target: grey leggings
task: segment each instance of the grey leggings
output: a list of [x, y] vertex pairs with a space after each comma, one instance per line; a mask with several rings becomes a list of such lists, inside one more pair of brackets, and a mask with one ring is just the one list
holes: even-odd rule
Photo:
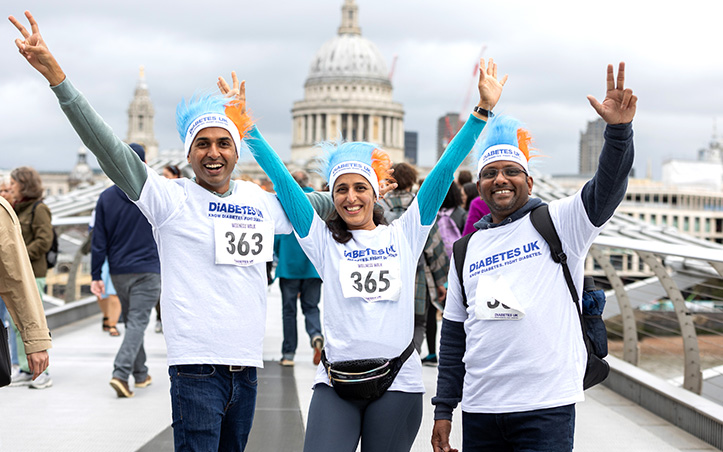
[[423, 395], [419, 393], [407, 393], [395, 391], [388, 391], [380, 398], [372, 402], [347, 400], [340, 398], [332, 388], [325, 384], [316, 384], [310, 405], [304, 447], [304, 452], [354, 452], [361, 437], [361, 452], [405, 452], [410, 450], [416, 437], [422, 418]]

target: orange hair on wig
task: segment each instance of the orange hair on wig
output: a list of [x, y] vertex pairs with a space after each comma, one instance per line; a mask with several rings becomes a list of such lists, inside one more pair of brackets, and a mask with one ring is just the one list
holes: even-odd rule
[[531, 146], [532, 138], [528, 130], [522, 128], [518, 128], [517, 131], [518, 148], [522, 151], [528, 161], [536, 155], [530, 155], [530, 151], [537, 150]]
[[243, 141], [244, 136], [250, 129], [253, 126], [254, 122], [250, 114], [246, 108], [245, 102], [239, 101], [234, 101], [227, 104], [225, 108], [225, 114], [236, 126], [239, 132], [240, 137]]
[[390, 178], [390, 170], [392, 166], [392, 162], [388, 154], [384, 151], [378, 148], [374, 148], [372, 152], [371, 161], [371, 165], [376, 175], [379, 182]]

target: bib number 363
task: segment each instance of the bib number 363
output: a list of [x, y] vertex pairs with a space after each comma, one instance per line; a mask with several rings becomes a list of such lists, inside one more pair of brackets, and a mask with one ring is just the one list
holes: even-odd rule
[[361, 297], [370, 302], [384, 300], [395, 301], [399, 299], [401, 289], [399, 265], [395, 259], [386, 261], [378, 261], [373, 263], [342, 261], [340, 268], [340, 281], [345, 298]]
[[248, 266], [272, 260], [273, 256], [273, 224], [265, 222], [248, 222], [225, 219], [214, 219], [215, 250], [215, 263], [240, 266]]

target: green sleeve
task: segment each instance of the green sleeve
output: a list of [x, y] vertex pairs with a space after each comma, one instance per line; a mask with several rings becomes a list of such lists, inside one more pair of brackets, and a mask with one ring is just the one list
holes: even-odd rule
[[56, 95], [63, 111], [83, 143], [97, 158], [101, 168], [110, 179], [124, 191], [131, 200], [136, 201], [140, 198], [141, 191], [147, 178], [146, 166], [131, 148], [113, 133], [112, 129], [90, 105], [83, 95], [74, 87], [67, 77], [63, 82], [51, 88]]

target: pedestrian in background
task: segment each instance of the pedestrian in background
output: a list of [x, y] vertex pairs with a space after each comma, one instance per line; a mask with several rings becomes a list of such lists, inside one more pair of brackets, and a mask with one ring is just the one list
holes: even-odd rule
[[[52, 245], [53, 239], [53, 232], [50, 209], [43, 202], [43, 196], [44, 192], [41, 179], [37, 171], [31, 167], [23, 166], [12, 170], [10, 176], [10, 186], [11, 194], [14, 200], [13, 207], [20, 223], [24, 242], [27, 250], [38, 291], [41, 297], [45, 290], [48, 267], [46, 256]], [[47, 369], [36, 379], [32, 380], [32, 373], [29, 368], [26, 352], [21, 337], [21, 333], [13, 323], [14, 330], [16, 337], [16, 345], [20, 370], [13, 377], [12, 386], [27, 385], [34, 389], [44, 389], [52, 386], [53, 382]]]
[[[158, 303], [161, 288], [160, 263], [151, 226], [139, 209], [116, 184], [102, 192], [96, 205], [95, 224], [92, 240], [91, 271], [92, 278], [91, 291], [99, 298], [105, 291], [105, 285], [101, 278], [101, 268], [107, 258], [109, 266], [109, 272], [121, 304], [125, 331], [124, 337], [114, 361], [112, 377], [110, 384], [120, 399], [134, 396], [129, 385], [129, 377], [133, 375], [135, 388], [145, 388], [153, 382], [145, 362], [144, 335], [153, 307]], [[141, 161], [145, 162], [145, 151], [141, 145], [133, 143], [129, 145]]]
[[22, 234], [20, 222], [9, 202], [3, 196], [0, 200], [0, 296], [5, 300], [7, 308], [13, 320], [13, 324], [17, 325], [21, 335], [20, 344], [26, 356], [26, 363], [30, 378], [37, 380], [49, 366], [49, 357], [47, 352], [52, 346], [40, 295], [34, 282], [34, 275]]
[[490, 213], [490, 210], [485, 201], [480, 197], [476, 182], [470, 182], [465, 185], [463, 190], [466, 197], [466, 209], [468, 213], [462, 233], [464, 235], [474, 232], [475, 228], [474, 226], [481, 218]]
[[[8, 339], [12, 368], [12, 373], [15, 374], [19, 371], [19, 365], [16, 342], [16, 336], [11, 324], [12, 320], [10, 315], [2, 298], [0, 298], [0, 320], [8, 329]], [[12, 208], [13, 200], [12, 193], [10, 187], [10, 176], [8, 175], [0, 179], [0, 197], [4, 198]]]

